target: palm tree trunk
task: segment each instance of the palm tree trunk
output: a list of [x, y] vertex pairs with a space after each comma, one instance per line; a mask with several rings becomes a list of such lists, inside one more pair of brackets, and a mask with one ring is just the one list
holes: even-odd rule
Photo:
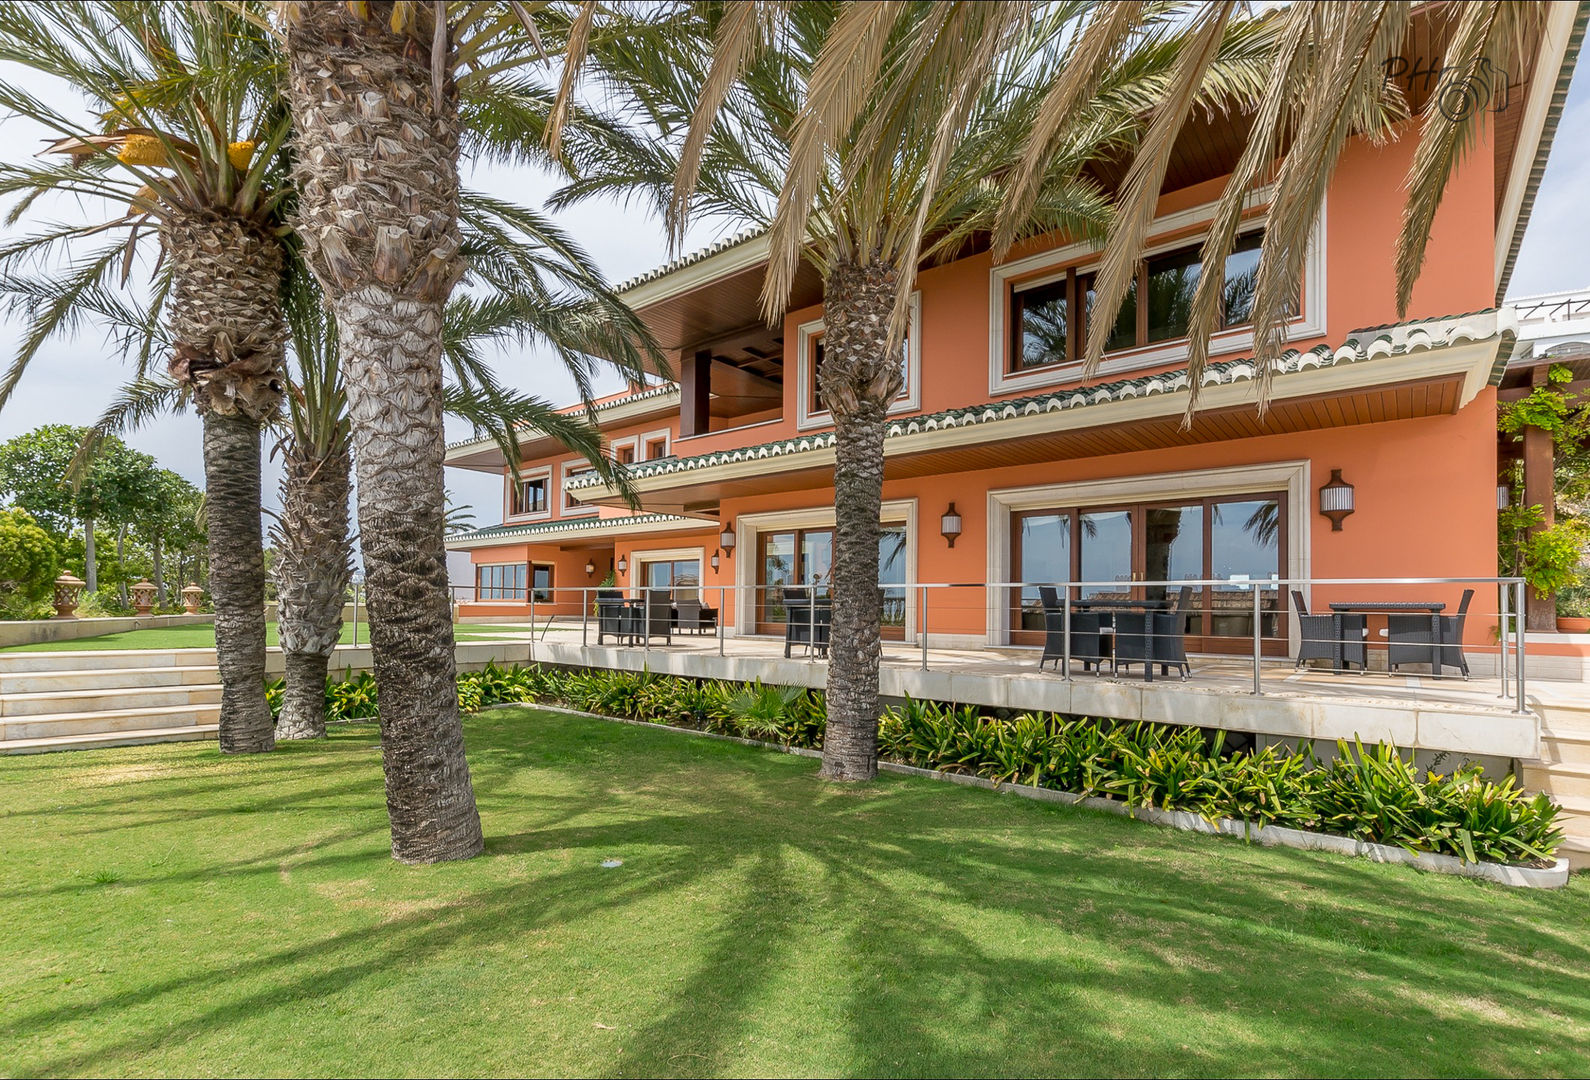
[[456, 670], [443, 536], [442, 330], [445, 301], [465, 269], [459, 254], [457, 92], [448, 67], [438, 95], [433, 89], [429, 44], [392, 31], [379, 15], [366, 22], [343, 4], [298, 5], [289, 24], [290, 100], [298, 149], [300, 235], [337, 318], [358, 475], [358, 518], [367, 586], [393, 856], [404, 863], [469, 858], [484, 849], [457, 705]]
[[278, 633], [285, 661], [286, 687], [276, 733], [278, 739], [318, 738], [326, 735], [325, 686], [329, 660], [341, 634], [343, 602], [352, 571], [349, 526], [350, 462], [346, 442], [340, 439], [332, 450], [319, 456], [296, 438], [287, 445], [280, 522], [272, 536], [276, 559], [273, 569], [278, 595]]
[[94, 532], [95, 522], [91, 517], [84, 520], [85, 564], [85, 584], [87, 593], [92, 594], [97, 591], [98, 586], [97, 563]]
[[217, 212], [166, 215], [160, 232], [172, 266], [170, 314], [173, 342], [170, 375], [191, 389], [204, 425], [204, 443], [209, 591], [214, 605], [218, 663], [223, 688], [218, 737], [222, 753], [266, 752], [274, 747], [274, 726], [264, 693], [265, 641], [263, 531], [261, 525], [261, 425], [278, 411], [283, 390], [281, 374], [286, 331], [279, 297], [284, 266], [281, 243], [267, 225]]
[[901, 389], [901, 375], [890, 345], [890, 315], [893, 307], [896, 271], [882, 262], [838, 263], [832, 267], [824, 287], [825, 359], [820, 372], [821, 392], [835, 419], [835, 532], [831, 590], [833, 609], [826, 699], [828, 712], [821, 773], [827, 779], [861, 781], [874, 779], [877, 771], [878, 699], [882, 599], [878, 574], [884, 438], [888, 406]]
[[264, 695], [266, 632], [264, 605], [265, 578], [260, 507], [260, 423], [241, 414], [224, 415], [212, 410], [203, 413], [210, 575], [209, 588], [213, 604], [218, 666], [222, 687], [219, 739], [223, 754], [268, 751], [274, 747], [273, 720]]

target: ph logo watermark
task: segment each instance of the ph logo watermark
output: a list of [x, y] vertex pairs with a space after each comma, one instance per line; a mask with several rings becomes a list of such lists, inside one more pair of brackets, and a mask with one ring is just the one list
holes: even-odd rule
[[1386, 83], [1400, 83], [1409, 94], [1416, 91], [1429, 97], [1428, 107], [1434, 107], [1451, 122], [1460, 123], [1483, 111], [1498, 113], [1506, 110], [1510, 103], [1510, 82], [1507, 72], [1484, 57], [1461, 65], [1448, 65], [1421, 58], [1400, 57], [1391, 57], [1382, 64]]

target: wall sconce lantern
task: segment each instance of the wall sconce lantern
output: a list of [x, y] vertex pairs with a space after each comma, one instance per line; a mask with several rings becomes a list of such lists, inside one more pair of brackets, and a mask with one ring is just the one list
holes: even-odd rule
[[955, 541], [962, 532], [963, 523], [961, 515], [957, 512], [954, 502], [951, 502], [946, 512], [941, 518], [941, 533], [948, 542], [948, 546], [953, 549]]
[[736, 535], [731, 521], [722, 531], [720, 537], [720, 547], [725, 555], [732, 555], [736, 542]]
[[621, 556], [617, 561], [616, 566], [617, 572], [621, 574], [627, 572], [627, 560]]
[[709, 560], [712, 570], [716, 572], [720, 566], [720, 553], [715, 551]]
[[1319, 508], [1321, 514], [1331, 520], [1333, 532], [1342, 530], [1342, 520], [1355, 512], [1354, 487], [1342, 479], [1341, 469], [1332, 469], [1329, 482], [1319, 489]]
[[1498, 511], [1507, 509], [1511, 504], [1511, 492], [1510, 488], [1506, 483], [1498, 484], [1496, 496], [1496, 508]]
[[589, 578], [594, 575], [595, 565], [593, 561], [588, 560], [584, 568], [586, 574]]

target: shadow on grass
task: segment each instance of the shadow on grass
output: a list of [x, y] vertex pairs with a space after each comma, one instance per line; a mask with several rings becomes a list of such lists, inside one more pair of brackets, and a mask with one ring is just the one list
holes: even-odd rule
[[[14, 1064], [20, 1074], [160, 1069], [143, 1026], [105, 1021], [195, 994], [205, 1005], [171, 1015], [157, 1042], [171, 1047], [466, 954], [485, 957], [505, 943], [592, 926], [635, 949], [636, 1002], [622, 1017], [621, 1052], [593, 1043], [573, 1068], [615, 1075], [741, 1072], [968, 1075], [974, 1074], [1576, 1072], [1590, 1047], [1590, 941], [1584, 891], [1525, 893], [1328, 856], [1258, 849], [1069, 808], [894, 776], [858, 790], [817, 783], [814, 761], [595, 721], [512, 710], [470, 721], [471, 763], [490, 840], [484, 860], [397, 874], [445, 901], [240, 957], [202, 956], [184, 973], [73, 1003], [9, 1012], [0, 1022], [0, 1043], [28, 1044], [66, 1026], [93, 1022], [94, 1042]], [[177, 871], [144, 873], [125, 883], [157, 889], [230, 879], [266, 882], [286, 866], [312, 880], [389, 871], [372, 732], [352, 732], [271, 763], [280, 793], [248, 802], [325, 830]], [[192, 778], [123, 803], [126, 827], [166, 830], [236, 816], [225, 782]], [[69, 845], [74, 812], [99, 820], [110, 801], [95, 795], [79, 808], [64, 798], [47, 811]], [[13, 900], [81, 890], [60, 885], [7, 891]], [[678, 908], [689, 935], [670, 936], [658, 913]], [[398, 1056], [357, 1071], [414, 1071], [411, 1060]], [[504, 1062], [452, 1060], [454, 1072], [494, 1071]], [[618, 873], [598, 866], [607, 854], [639, 851]], [[558, 1071], [527, 1057], [509, 1071]], [[657, 933], [630, 940], [626, 922]]]

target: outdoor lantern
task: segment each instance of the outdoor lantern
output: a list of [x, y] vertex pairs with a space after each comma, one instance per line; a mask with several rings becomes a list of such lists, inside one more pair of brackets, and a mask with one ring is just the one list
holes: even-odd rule
[[191, 583], [182, 589], [181, 593], [184, 607], [188, 614], [198, 614], [204, 590], [196, 583]]
[[627, 570], [627, 560], [621, 556], [617, 561], [616, 566], [617, 572], [621, 574], [625, 573]]
[[144, 579], [131, 586], [131, 600], [136, 613], [141, 616], [146, 616], [152, 614], [155, 602], [157, 590], [154, 584]]
[[595, 565], [593, 561], [588, 560], [584, 567], [586, 575], [589, 577], [594, 575]]
[[953, 548], [957, 538], [962, 532], [962, 516], [957, 512], [954, 502], [951, 502], [946, 512], [941, 518], [941, 533], [948, 542], [948, 547]]
[[711, 568], [715, 571], [719, 570], [720, 562], [720, 557], [718, 552], [714, 552], [709, 561]]
[[1354, 487], [1343, 480], [1340, 469], [1332, 469], [1330, 481], [1319, 489], [1320, 513], [1332, 521], [1332, 531], [1341, 531], [1343, 519], [1355, 512], [1354, 497]]
[[53, 602], [56, 613], [55, 618], [62, 619], [76, 619], [75, 613], [86, 583], [68, 572], [61, 575], [55, 580]]
[[1506, 509], [1511, 505], [1511, 494], [1510, 487], [1504, 483], [1498, 485], [1496, 496], [1496, 508], [1498, 511]]
[[731, 523], [722, 530], [720, 537], [720, 546], [725, 554], [731, 555], [736, 543], [736, 536]]

